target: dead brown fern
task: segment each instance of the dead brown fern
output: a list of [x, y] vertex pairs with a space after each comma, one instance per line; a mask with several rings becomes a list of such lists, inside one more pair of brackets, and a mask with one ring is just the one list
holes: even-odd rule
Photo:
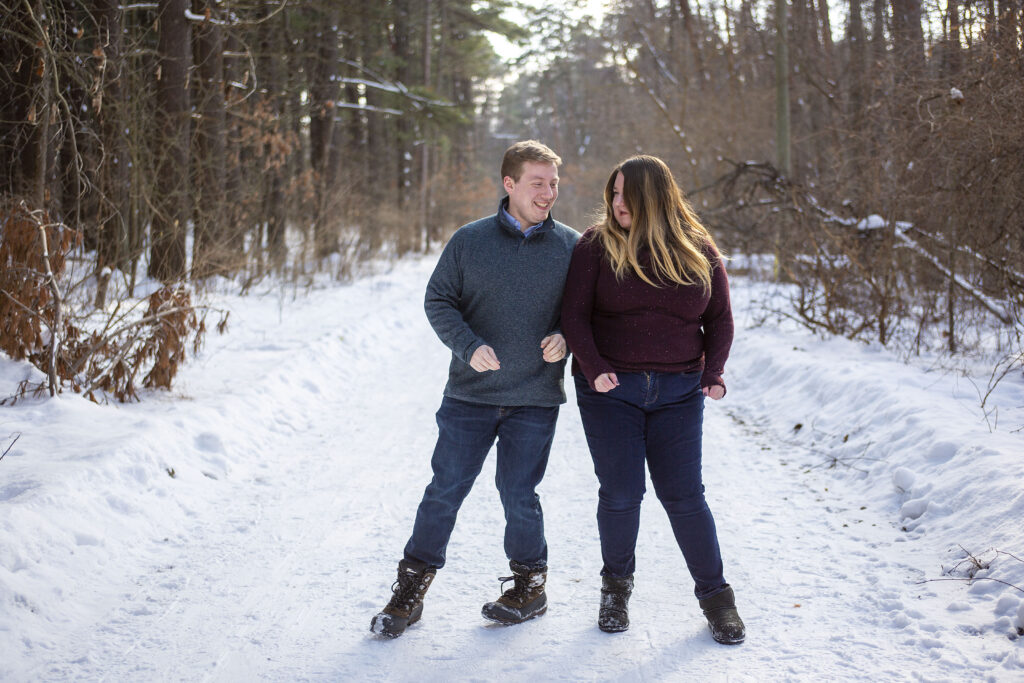
[[[6, 265], [0, 287], [5, 296], [0, 313], [5, 342], [3, 349], [17, 359], [26, 358], [47, 373], [47, 388], [51, 396], [58, 393], [60, 380], [57, 373], [58, 358], [63, 330], [65, 326], [63, 297], [58, 278], [64, 273], [67, 252], [80, 242], [80, 234], [59, 223], [50, 222], [44, 210], [32, 210], [23, 200], [9, 206], [3, 213], [3, 229], [0, 233], [0, 262]], [[43, 324], [49, 329], [49, 343], [43, 349]]]
[[178, 370], [185, 359], [189, 340], [192, 335], [193, 352], [198, 352], [205, 329], [204, 321], [198, 317], [192, 305], [188, 291], [182, 286], [166, 286], [150, 295], [147, 318], [154, 318], [148, 337], [143, 342], [137, 358], [142, 361], [152, 361], [152, 365], [142, 384], [148, 388], [158, 387], [169, 389]]
[[[45, 327], [53, 335], [57, 314], [52, 305], [54, 297], [50, 282], [51, 278], [59, 278], [64, 272], [67, 254], [80, 240], [80, 234], [60, 224], [50, 222], [44, 211], [30, 211], [25, 202], [9, 203], [0, 208], [0, 349], [16, 360], [29, 360], [37, 364], [46, 352]], [[46, 247], [42, 242], [45, 235]]]
[[[14, 402], [25, 396], [40, 397], [48, 388], [51, 395], [67, 388], [98, 402], [108, 396], [122, 402], [137, 399], [137, 379], [141, 374], [143, 387], [169, 389], [188, 352], [199, 353], [206, 330], [205, 317], [210, 308], [193, 306], [191, 293], [182, 285], [165, 286], [141, 301], [119, 301], [99, 320], [80, 311], [63, 310], [60, 280], [64, 273], [68, 252], [79, 244], [79, 234], [61, 225], [50, 222], [44, 212], [32, 211], [22, 202], [5, 205], [0, 212], [0, 351], [17, 360], [26, 360], [48, 375], [45, 382], [28, 379], [20, 383], [13, 395], [0, 400], [0, 405]], [[222, 333], [226, 327], [226, 313], [216, 328]]]

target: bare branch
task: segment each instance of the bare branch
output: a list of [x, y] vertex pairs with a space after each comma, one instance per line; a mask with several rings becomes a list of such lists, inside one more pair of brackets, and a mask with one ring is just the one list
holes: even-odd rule
[[13, 439], [6, 449], [0, 455], [0, 460], [2, 460], [11, 450], [22, 434], [20, 432], [15, 435]]
[[660, 72], [674, 85], [678, 87], [680, 85], [678, 80], [670, 71], [653, 45], [644, 28], [634, 21], [634, 26], [642, 38], [648, 51], [651, 55], [657, 65]]
[[692, 169], [697, 168], [697, 161], [693, 155], [693, 151], [690, 145], [685, 132], [675, 121], [665, 104], [629, 58], [622, 54], [622, 58], [641, 84], [651, 99], [667, 121], [675, 134], [679, 139], [689, 158], [689, 162]]

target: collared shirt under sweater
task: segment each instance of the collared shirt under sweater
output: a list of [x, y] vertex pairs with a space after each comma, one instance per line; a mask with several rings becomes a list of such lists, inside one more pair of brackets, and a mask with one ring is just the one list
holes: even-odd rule
[[[542, 357], [541, 339], [559, 330], [562, 293], [571, 256], [579, 233], [549, 217], [526, 237], [505, 218], [501, 209], [508, 202], [506, 197], [495, 215], [469, 223], [455, 232], [445, 247], [427, 285], [424, 307], [429, 321], [438, 337], [453, 352], [444, 395], [474, 403], [504, 406], [558, 406], [566, 401], [563, 382], [565, 360], [547, 364]], [[497, 371], [477, 372], [468, 364], [474, 352], [485, 343], [493, 348], [501, 366]]]

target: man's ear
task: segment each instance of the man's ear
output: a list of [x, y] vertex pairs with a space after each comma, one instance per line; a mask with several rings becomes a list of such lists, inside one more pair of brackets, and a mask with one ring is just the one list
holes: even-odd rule
[[509, 176], [505, 176], [503, 179], [503, 186], [507, 193], [510, 193], [514, 187], [515, 181]]

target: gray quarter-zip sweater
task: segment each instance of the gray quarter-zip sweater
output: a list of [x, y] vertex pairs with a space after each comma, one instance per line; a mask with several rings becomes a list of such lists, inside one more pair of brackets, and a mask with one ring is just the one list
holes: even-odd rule
[[[474, 403], [505, 406], [558, 406], [566, 401], [563, 383], [565, 359], [551, 364], [542, 360], [541, 339], [559, 330], [560, 308], [566, 273], [579, 233], [549, 217], [526, 238], [499, 213], [458, 228], [445, 247], [427, 285], [424, 307], [429, 321], [439, 338], [453, 352], [444, 395]], [[497, 371], [477, 372], [468, 364], [474, 352], [485, 343], [493, 348], [501, 366]]]

